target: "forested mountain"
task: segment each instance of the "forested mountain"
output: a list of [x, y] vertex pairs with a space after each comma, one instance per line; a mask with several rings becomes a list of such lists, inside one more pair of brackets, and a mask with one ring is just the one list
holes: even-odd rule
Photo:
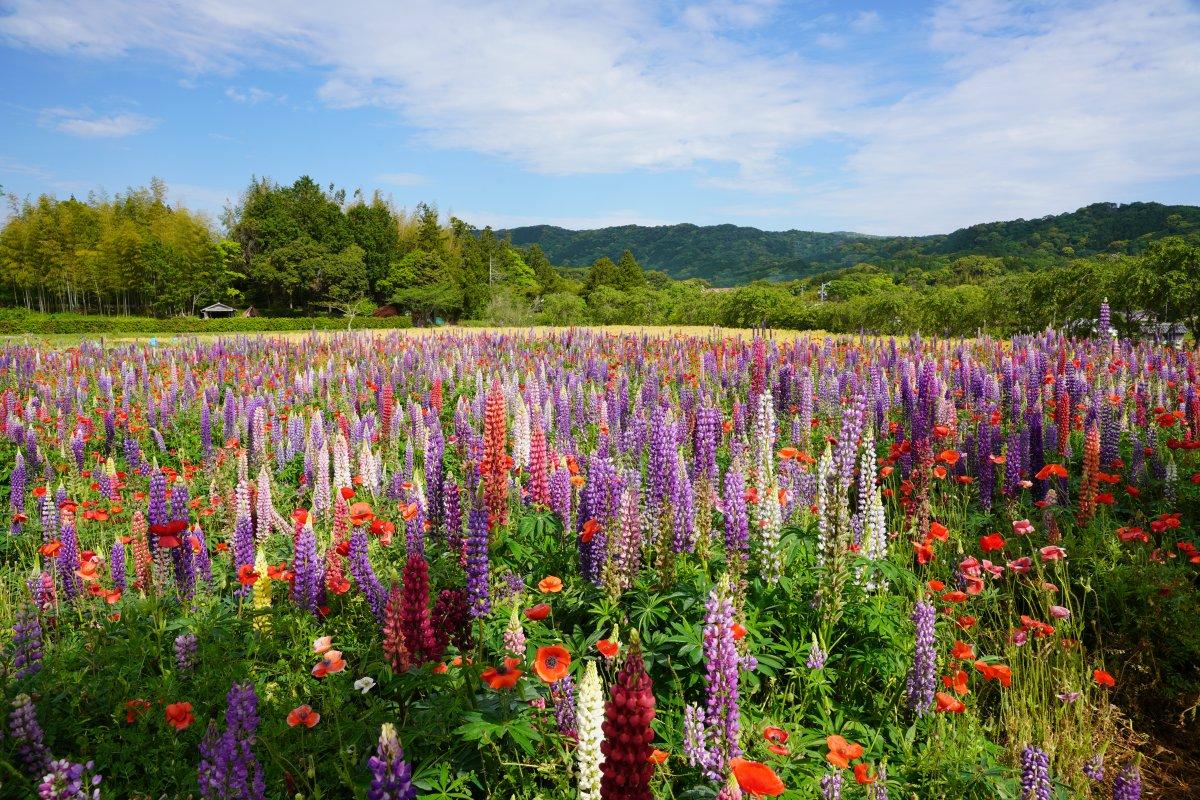
[[1167, 206], [1158, 203], [1097, 203], [1073, 212], [1033, 219], [983, 223], [938, 236], [871, 236], [849, 232], [769, 231], [731, 225], [699, 226], [688, 224], [649, 227], [633, 225], [576, 231], [546, 225], [516, 228], [497, 233], [510, 235], [514, 246], [539, 245], [553, 263], [565, 266], [588, 266], [601, 257], [617, 258], [625, 249], [634, 253], [645, 268], [663, 270], [675, 279], [702, 278], [717, 286], [734, 286], [757, 280], [785, 281], [864, 263], [882, 265], [900, 275], [910, 269], [937, 270], [964, 256], [1000, 257], [1006, 269], [1021, 269], [1065, 263], [1068, 259], [1105, 253], [1137, 254], [1156, 238], [1200, 232], [1200, 206]]

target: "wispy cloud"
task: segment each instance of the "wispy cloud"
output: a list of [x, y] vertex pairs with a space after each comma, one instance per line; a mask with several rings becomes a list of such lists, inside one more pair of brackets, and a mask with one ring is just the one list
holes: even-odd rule
[[141, 114], [126, 112], [107, 114], [98, 114], [87, 108], [45, 108], [39, 112], [39, 122], [44, 126], [70, 135], [88, 138], [120, 138], [139, 134], [152, 129], [159, 124], [159, 120]]
[[243, 89], [231, 86], [226, 89], [225, 94], [228, 98], [238, 103], [253, 105], [267, 101], [275, 101], [282, 102], [287, 98], [254, 86]]
[[[0, 22], [0, 40], [46, 51], [107, 58], [148, 55], [175, 66], [182, 75], [232, 75], [247, 67], [304, 67], [322, 75], [317, 98], [331, 108], [375, 107], [390, 110], [428, 146], [458, 148], [497, 157], [535, 172], [556, 175], [692, 170], [702, 186], [762, 196], [774, 192], [769, 207], [795, 210], [783, 225], [801, 227], [812, 217], [871, 232], [931, 232], [983, 220], [1063, 211], [1098, 199], [1123, 198], [1152, 181], [1200, 175], [1200, 7], [1188, 0], [951, 0], [935, 4], [924, 21], [928, 35], [913, 44], [923, 63], [909, 78], [885, 56], [852, 46], [856, 36], [883, 30], [885, 21], [876, 10], [800, 20], [800, 11], [770, 2], [655, 4], [629, 0], [600, 4], [543, 0], [520, 4], [489, 0], [450, 4], [421, 0], [403, 4], [212, 0], [179, 5], [149, 0], [12, 0]], [[155, 123], [136, 114], [93, 115], [48, 115], [46, 125], [77, 135], [130, 135]], [[230, 88], [234, 101], [254, 103], [254, 88]]]

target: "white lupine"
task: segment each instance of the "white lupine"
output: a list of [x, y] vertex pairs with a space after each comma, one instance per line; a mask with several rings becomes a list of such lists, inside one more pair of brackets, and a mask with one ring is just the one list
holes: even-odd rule
[[782, 527], [782, 510], [780, 505], [777, 487], [773, 484], [760, 491], [756, 511], [758, 515], [759, 537], [759, 567], [761, 576], [769, 583], [775, 584], [782, 575], [782, 556], [780, 548], [780, 535]]
[[603, 739], [604, 703], [603, 690], [594, 660], [588, 660], [578, 690], [576, 704], [576, 720], [578, 740], [576, 754], [579, 800], [600, 800], [601, 767], [603, 756], [601, 749]]
[[338, 490], [352, 486], [352, 479], [349, 450], [349, 445], [343, 433], [339, 431], [335, 440], [333, 455], [334, 486]]
[[377, 462], [371, 450], [368, 438], [364, 437], [360, 449], [358, 466], [363, 485], [371, 492], [373, 496], [377, 495], [380, 484], [380, 475]]
[[329, 452], [327, 447], [323, 444], [315, 450], [313, 459], [314, 485], [312, 500], [314, 511], [322, 513], [330, 510], [332, 497], [330, 483]]
[[513, 448], [512, 455], [515, 465], [524, 469], [528, 468], [531, 443], [531, 424], [529, 410], [522, 398], [518, 394], [513, 404], [515, 408], [513, 419], [512, 434]]
[[817, 567], [824, 567], [828, 556], [835, 545], [836, 531], [833, 524], [833, 516], [836, 512], [836, 484], [831, 445], [827, 444], [817, 466], [817, 485], [816, 496], [818, 531], [816, 557]]

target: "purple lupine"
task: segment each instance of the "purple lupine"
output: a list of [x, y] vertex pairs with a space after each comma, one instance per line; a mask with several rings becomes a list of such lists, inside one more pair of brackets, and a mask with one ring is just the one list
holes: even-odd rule
[[822, 800], [841, 800], [842, 793], [843, 777], [840, 772], [834, 771], [825, 773], [822, 777], [820, 783], [822, 794]]
[[114, 542], [110, 551], [110, 573], [114, 587], [119, 590], [124, 591], [127, 585], [126, 570], [126, 555], [124, 543], [119, 539]]
[[198, 646], [198, 637], [193, 633], [185, 633], [176, 637], [174, 641], [174, 652], [176, 664], [181, 673], [190, 673], [194, 667]]
[[1098, 331], [1099, 336], [1106, 338], [1110, 337], [1111, 321], [1111, 310], [1106, 297], [1100, 304]]
[[472, 617], [478, 618], [487, 615], [491, 609], [488, 580], [489, 564], [488, 546], [489, 542], [488, 515], [483, 505], [474, 504], [469, 513], [467, 549], [467, 586]]
[[1133, 765], [1129, 765], [1114, 779], [1112, 796], [1113, 800], [1140, 800], [1142, 792], [1142, 779], [1139, 769]]
[[906, 687], [906, 706], [920, 716], [926, 715], [933, 706], [936, 678], [935, 619], [936, 611], [933, 605], [919, 600], [910, 618], [915, 624], [915, 645], [912, 664], [908, 673]]
[[212, 461], [213, 452], [212, 431], [211, 412], [206, 393], [202, 398], [200, 422], [200, 433], [202, 448], [202, 459], [206, 465]]
[[557, 729], [561, 735], [573, 739], [577, 737], [576, 716], [575, 687], [573, 678], [569, 674], [550, 685], [550, 697], [553, 702]]
[[387, 594], [382, 584], [375, 574], [370, 562], [368, 551], [368, 541], [365, 529], [358, 525], [350, 536], [348, 561], [350, 572], [356, 583], [365, 596], [378, 622], [383, 622]]
[[23, 525], [18, 516], [23, 514], [25, 501], [25, 494], [27, 479], [26, 462], [21, 452], [18, 448], [15, 455], [15, 463], [9, 479], [10, 487], [10, 504], [13, 514], [13, 518], [10, 529], [12, 536], [22, 533]]
[[382, 727], [376, 751], [368, 760], [368, 765], [372, 775], [371, 783], [367, 793], [368, 800], [413, 800], [416, 796], [416, 791], [411, 781], [411, 767], [404, 759], [402, 750], [394, 726], [386, 722]]
[[448, 549], [458, 557], [461, 563], [465, 556], [465, 539], [463, 533], [463, 518], [460, 488], [452, 476], [448, 474], [444, 480], [442, 490], [443, 516], [447, 540]]
[[324, 561], [319, 554], [314, 530], [310, 524], [304, 524], [296, 540], [293, 568], [295, 578], [293, 582], [293, 599], [299, 607], [319, 617], [320, 595], [323, 582], [324, 568]]
[[201, 759], [198, 770], [198, 780], [201, 798], [205, 800], [264, 800], [265, 786], [262, 767], [253, 751], [259, 719], [257, 712], [258, 698], [251, 683], [233, 685], [228, 693], [224, 732], [218, 736], [216, 721], [212, 721], [200, 746]]
[[740, 572], [747, 562], [749, 550], [749, 526], [745, 495], [746, 489], [744, 477], [739, 467], [731, 466], [726, 473], [724, 484], [725, 542], [726, 558], [730, 568]]
[[48, 766], [48, 773], [42, 777], [38, 789], [38, 797], [42, 800], [99, 800], [102, 776], [94, 771], [94, 762], [89, 761], [82, 765], [65, 759], [51, 761]]
[[74, 599], [81, 590], [79, 577], [75, 574], [80, 565], [80, 552], [74, 523], [63, 524], [60, 536], [60, 547], [56, 560], [56, 564], [63, 587], [63, 593], [68, 601]]
[[1021, 753], [1021, 800], [1050, 800], [1052, 789], [1049, 773], [1049, 758], [1046, 752], [1034, 746], [1026, 746]]
[[805, 665], [809, 670], [819, 670], [824, 668], [827, 659], [827, 655], [818, 644], [814, 642], [811, 646], [809, 652]]
[[28, 605], [24, 605], [18, 610], [14, 624], [12, 643], [13, 652], [12, 665], [15, 671], [15, 677], [18, 681], [36, 674], [42, 669], [43, 636], [39, 618], [36, 608]]
[[1083, 774], [1092, 781], [1101, 783], [1104, 779], [1104, 764], [1103, 755], [1096, 755], [1086, 763], [1082, 769]]
[[17, 758], [30, 776], [39, 777], [45, 775], [51, 761], [51, 755], [44, 742], [44, 734], [37, 717], [37, 710], [28, 694], [20, 693], [12, 702], [13, 710], [9, 715], [9, 737], [16, 742]]

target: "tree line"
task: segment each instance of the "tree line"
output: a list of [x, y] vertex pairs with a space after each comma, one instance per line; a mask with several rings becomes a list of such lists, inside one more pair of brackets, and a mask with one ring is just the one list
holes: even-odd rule
[[116, 195], [16, 202], [0, 236], [0, 304], [37, 311], [168, 316], [192, 314], [213, 301], [257, 308], [267, 315], [361, 315], [386, 305], [424, 325], [436, 321], [479, 321], [497, 324], [668, 324], [754, 326], [900, 334], [918, 330], [946, 335], [1009, 334], [1056, 326], [1090, 325], [1102, 300], [1110, 301], [1115, 326], [1136, 334], [1148, 320], [1179, 323], [1200, 334], [1200, 238], [1194, 229], [1150, 241], [1138, 253], [1106, 252], [1049, 264], [1014, 264], [1012, 257], [971, 254], [914, 264], [911, 260], [859, 264], [792, 281], [758, 281], [719, 290], [703, 279], [674, 280], [664, 272], [644, 269], [629, 249], [615, 260], [603, 255], [586, 267], [555, 266], [537, 243], [516, 246], [510, 237], [453, 217], [443, 222], [434, 206], [420, 204], [410, 211], [396, 208], [380, 195], [351, 194], [304, 177], [287, 186], [256, 178], [222, 216], [220, 227], [203, 215], [166, 201], [166, 186], [160, 181]]

